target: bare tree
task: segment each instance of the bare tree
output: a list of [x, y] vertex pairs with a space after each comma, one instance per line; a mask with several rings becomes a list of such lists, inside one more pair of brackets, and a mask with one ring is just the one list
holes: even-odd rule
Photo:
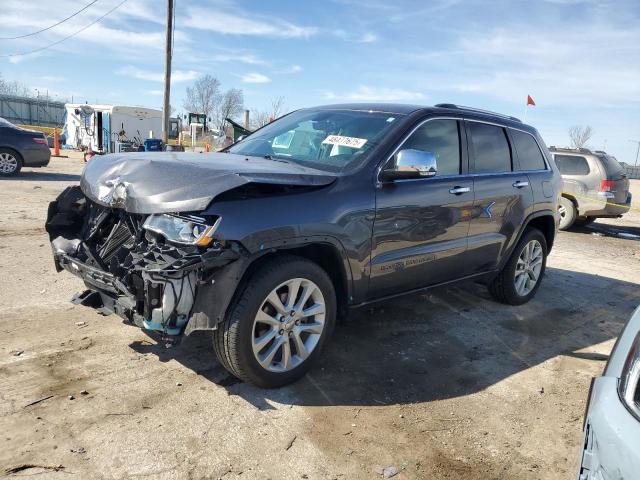
[[280, 96], [273, 99], [271, 103], [271, 109], [264, 111], [252, 111], [250, 123], [252, 128], [255, 129], [259, 128], [282, 116], [285, 112], [284, 101], [284, 97]]
[[271, 114], [272, 120], [274, 120], [280, 117], [284, 112], [284, 96], [280, 96], [275, 98], [272, 101], [271, 110]]
[[207, 74], [198, 78], [191, 87], [187, 87], [186, 92], [186, 97], [183, 103], [183, 107], [188, 111], [192, 113], [204, 114], [208, 119], [213, 114], [220, 100], [220, 83], [218, 79], [211, 75]]
[[594, 132], [591, 126], [574, 126], [569, 129], [569, 135], [572, 148], [581, 148], [585, 147], [587, 143], [592, 137]]
[[[23, 84], [17, 81], [5, 81], [0, 75], [0, 94], [16, 96], [31, 97], [35, 97], [34, 91]], [[45, 95], [41, 95], [41, 97], [45, 98]]]
[[223, 130], [226, 119], [235, 117], [243, 111], [244, 107], [244, 98], [242, 89], [232, 88], [224, 93], [220, 98], [220, 100], [215, 110], [214, 119], [215, 125], [219, 128]]

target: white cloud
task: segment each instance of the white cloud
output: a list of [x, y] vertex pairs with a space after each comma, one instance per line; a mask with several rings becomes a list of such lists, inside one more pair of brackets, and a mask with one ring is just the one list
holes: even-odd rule
[[[610, 26], [598, 23], [568, 27], [556, 32], [551, 31], [541, 32], [519, 28], [501, 29], [465, 37], [460, 41], [460, 51], [450, 54], [450, 59], [455, 62], [464, 59], [464, 68], [458, 70], [458, 78], [450, 80], [449, 85], [458, 91], [480, 93], [511, 101], [523, 99], [527, 93], [542, 99], [541, 105], [573, 105], [611, 106], [625, 102], [637, 102], [640, 97], [640, 51], [640, 32], [636, 29], [626, 29], [620, 25]], [[586, 35], [584, 31], [593, 31], [594, 35]], [[615, 55], [610, 49], [615, 44]]]
[[306, 38], [318, 32], [316, 27], [300, 26], [274, 17], [260, 17], [256, 15], [246, 16], [239, 14], [228, 13], [217, 9], [197, 7], [188, 7], [186, 18], [182, 20], [185, 26], [212, 31], [217, 33], [235, 35], [260, 36], [290, 38]]
[[[164, 73], [155, 72], [138, 68], [134, 66], [125, 66], [115, 71], [116, 74], [131, 77], [136, 79], [157, 82], [164, 82]], [[179, 70], [172, 71], [171, 80], [172, 83], [176, 82], [191, 81], [198, 77], [199, 72], [192, 70], [185, 71]]]
[[222, 54], [216, 54], [210, 57], [210, 59], [216, 62], [236, 62], [243, 63], [251, 65], [262, 65], [266, 63], [265, 61], [259, 58], [255, 55], [250, 53], [226, 53]]
[[271, 81], [271, 79], [265, 75], [258, 73], [247, 73], [249, 74], [241, 75], [240, 77], [244, 83], [267, 83]]
[[295, 64], [277, 71], [274, 73], [281, 74], [293, 74], [301, 72], [304, 69], [299, 65]]
[[370, 43], [375, 42], [378, 40], [378, 36], [372, 32], [368, 32], [366, 33], [360, 37], [359, 42], [362, 43]]
[[163, 96], [164, 92], [163, 90], [159, 90], [155, 89], [153, 90], [149, 90], [145, 92], [149, 95], [156, 96]]
[[337, 94], [333, 92], [326, 92], [324, 96], [328, 100], [344, 100], [360, 102], [374, 102], [372, 101], [389, 102], [420, 101], [426, 98], [423, 93], [396, 88], [375, 87], [364, 85], [360, 85], [357, 89], [347, 92], [341, 94]]

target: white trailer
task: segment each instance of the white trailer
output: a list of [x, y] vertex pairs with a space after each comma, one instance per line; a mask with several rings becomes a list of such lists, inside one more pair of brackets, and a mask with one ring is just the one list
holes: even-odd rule
[[139, 107], [109, 105], [65, 104], [66, 114], [65, 126], [63, 132], [66, 136], [66, 144], [81, 149], [89, 149], [95, 152], [106, 153], [114, 152], [116, 142], [131, 142], [135, 145], [139, 145], [146, 139], [154, 136], [159, 137], [161, 133], [162, 117], [161, 110]]

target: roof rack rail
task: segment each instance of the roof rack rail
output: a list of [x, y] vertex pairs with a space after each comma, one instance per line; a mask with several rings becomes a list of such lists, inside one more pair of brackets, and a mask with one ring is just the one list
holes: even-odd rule
[[450, 103], [440, 103], [433, 106], [438, 108], [457, 109], [471, 112], [487, 114], [507, 119], [521, 123], [523, 123], [519, 118], [512, 116], [506, 115], [491, 111], [487, 110], [480, 109], [472, 107], [463, 106]]

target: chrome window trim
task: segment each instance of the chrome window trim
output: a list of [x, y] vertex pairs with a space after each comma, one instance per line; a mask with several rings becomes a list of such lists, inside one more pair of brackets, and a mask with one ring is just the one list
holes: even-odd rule
[[[545, 169], [527, 170], [514, 170], [506, 172], [476, 173], [467, 172], [466, 174], [440, 176], [436, 175], [432, 177], [412, 179], [398, 179], [393, 181], [393, 183], [412, 181], [426, 181], [426, 180], [454, 178], [456, 179], [473, 177], [518, 175], [530, 173], [536, 173], [552, 171], [547, 159], [535, 135], [523, 129], [509, 126], [489, 121], [461, 116], [462, 117], [446, 116], [438, 116], [428, 118], [422, 121], [411, 130], [402, 140], [389, 156], [387, 156], [378, 166], [376, 170], [376, 186], [380, 187], [383, 183], [379, 177], [383, 167], [399, 150], [413, 133], [427, 122], [435, 120], [445, 120], [466, 121], [486, 124], [506, 129], [513, 129], [530, 135], [534, 140], [543, 158], [545, 165]], [[469, 139], [467, 139], [467, 149], [468, 147]]]
[[[428, 118], [422, 121], [417, 125], [407, 134], [403, 138], [396, 148], [382, 161], [380, 163], [376, 169], [376, 186], [379, 187], [383, 184], [379, 177], [383, 167], [401, 148], [414, 133], [426, 123], [435, 120], [451, 120], [460, 121], [465, 120], [461, 117], [449, 116], [437, 116]], [[469, 173], [465, 174], [461, 173], [457, 175], [438, 176], [437, 174], [432, 177], [409, 179], [398, 179], [393, 181], [392, 183], [412, 181], [421, 181], [442, 178], [465, 178], [469, 176]], [[462, 153], [461, 151], [460, 166], [462, 168]], [[461, 147], [461, 143], [460, 131], [459, 132], [459, 141]]]

